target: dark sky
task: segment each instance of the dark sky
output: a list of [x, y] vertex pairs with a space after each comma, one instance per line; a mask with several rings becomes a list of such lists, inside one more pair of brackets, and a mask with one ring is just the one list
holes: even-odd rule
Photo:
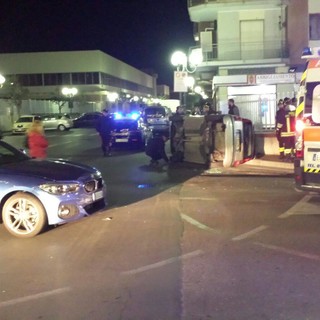
[[171, 53], [177, 49], [185, 49], [194, 45], [192, 25], [189, 19], [187, 8], [187, 0], [50, 0], [24, 0], [18, 1], [0, 0], [0, 53], [48, 51], [100, 50], [139, 69], [146, 68], [154, 69], [159, 76], [158, 84], [172, 84], [173, 68], [170, 63]]

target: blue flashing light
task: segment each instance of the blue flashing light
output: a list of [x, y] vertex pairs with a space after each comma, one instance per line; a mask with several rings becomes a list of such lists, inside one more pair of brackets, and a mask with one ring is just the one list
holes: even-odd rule
[[120, 119], [124, 116], [120, 113], [114, 113], [114, 119], [117, 119], [115, 120]]
[[140, 114], [138, 113], [133, 113], [129, 116], [133, 119], [136, 120], [140, 117]]

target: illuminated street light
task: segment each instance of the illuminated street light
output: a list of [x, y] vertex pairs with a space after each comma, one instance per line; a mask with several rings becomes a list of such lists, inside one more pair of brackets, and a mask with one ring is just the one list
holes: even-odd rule
[[2, 87], [6, 79], [5, 78], [5, 77], [0, 74], [0, 87]]
[[186, 93], [188, 92], [188, 88], [193, 88], [195, 84], [195, 80], [187, 75], [190, 73], [194, 73], [196, 70], [198, 65], [203, 61], [202, 49], [200, 48], [190, 50], [189, 58], [183, 51], [177, 51], [173, 53], [171, 57], [171, 64], [177, 68], [174, 74], [174, 91], [179, 93], [180, 104], [182, 101], [182, 93], [184, 93], [184, 104], [186, 104]]
[[193, 77], [189, 76], [187, 76], [185, 80], [185, 83], [187, 87], [193, 89], [194, 85], [195, 85], [195, 79]]
[[[196, 70], [198, 65], [202, 63], [203, 59], [201, 47], [196, 49], [192, 49], [190, 54], [188, 58], [184, 52], [178, 51], [174, 52], [171, 58], [171, 62], [173, 66], [177, 67], [177, 71], [185, 71], [189, 73], [194, 73]], [[188, 67], [188, 63], [189, 61], [189, 65]]]
[[200, 94], [202, 92], [202, 88], [199, 86], [197, 86], [194, 88], [194, 92], [198, 94]]
[[69, 106], [68, 104], [70, 111], [73, 107], [73, 100], [72, 100], [74, 96], [78, 93], [78, 89], [74, 87], [70, 88], [66, 87], [63, 87], [61, 91], [63, 95], [67, 97], [68, 98], [68, 102]]
[[78, 89], [73, 87], [73, 88], [64, 87], [62, 90], [62, 94], [67, 97], [72, 98], [78, 93]]
[[119, 99], [119, 94], [116, 92], [111, 92], [107, 94], [107, 98], [110, 102], [114, 102], [112, 103], [116, 102], [117, 99]]

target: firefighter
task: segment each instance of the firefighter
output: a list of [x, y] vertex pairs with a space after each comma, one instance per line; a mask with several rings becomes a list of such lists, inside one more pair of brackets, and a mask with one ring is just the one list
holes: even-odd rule
[[281, 134], [284, 129], [284, 128], [286, 121], [286, 114], [284, 102], [280, 101], [278, 103], [278, 110], [276, 113], [276, 136], [279, 143], [279, 158], [282, 159], [284, 158], [284, 152], [285, 148], [284, 143], [285, 142], [283, 138], [282, 139], [282, 134]]
[[277, 138], [279, 142], [279, 147], [280, 159], [285, 159], [291, 161], [294, 155], [295, 139], [295, 113], [294, 108], [291, 108], [291, 103], [290, 99], [286, 98], [284, 100], [284, 104], [279, 103], [279, 109], [276, 114], [276, 132]]

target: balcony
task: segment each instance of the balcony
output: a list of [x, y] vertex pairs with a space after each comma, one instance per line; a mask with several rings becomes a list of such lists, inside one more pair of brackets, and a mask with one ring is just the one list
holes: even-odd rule
[[[226, 63], [230, 65], [243, 64], [251, 64], [282, 63], [289, 58], [288, 45], [286, 41], [271, 41], [255, 42], [224, 41], [219, 42], [219, 44], [213, 44], [210, 50], [206, 50], [209, 52], [203, 52], [203, 65], [213, 65], [220, 66]], [[194, 49], [198, 48], [201, 46], [189, 48], [190, 52]]]
[[[199, 5], [208, 4], [234, 4], [239, 5], [237, 4], [244, 5], [246, 1], [247, 4], [255, 4], [260, 2], [262, 1], [256, 0], [245, 0], [247, 1], [239, 0], [188, 0], [188, 7], [191, 7]], [[278, 2], [282, 2], [279, 0], [278, 0]]]

